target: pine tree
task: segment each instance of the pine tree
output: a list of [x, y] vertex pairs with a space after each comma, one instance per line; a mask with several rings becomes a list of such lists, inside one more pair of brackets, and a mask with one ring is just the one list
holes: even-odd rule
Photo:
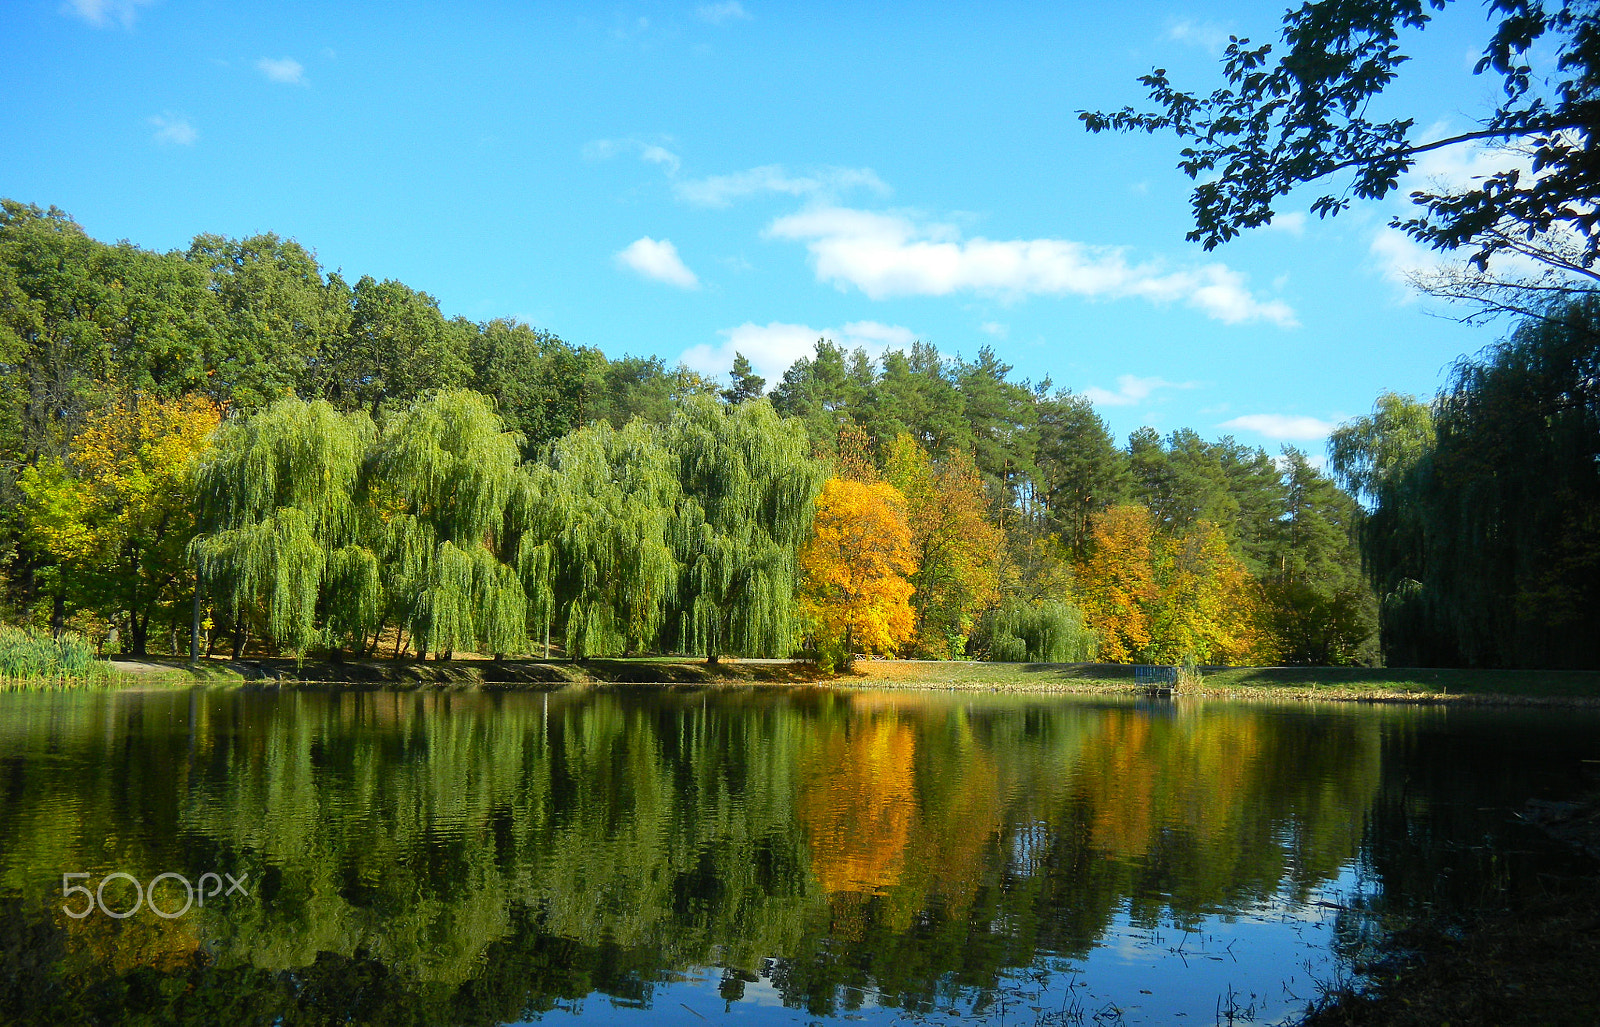
[[742, 353], [736, 352], [730, 375], [732, 382], [731, 387], [721, 392], [722, 399], [731, 404], [736, 404], [760, 397], [765, 389], [765, 378], [755, 374], [749, 361]]

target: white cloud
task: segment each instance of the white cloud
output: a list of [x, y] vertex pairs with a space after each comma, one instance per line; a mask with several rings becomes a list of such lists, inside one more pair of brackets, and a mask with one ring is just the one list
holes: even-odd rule
[[255, 67], [271, 81], [284, 84], [305, 85], [304, 68], [298, 61], [290, 57], [285, 57], [276, 59], [263, 57], [255, 61]]
[[1228, 324], [1266, 320], [1285, 328], [1298, 325], [1292, 309], [1284, 301], [1257, 299], [1247, 287], [1247, 276], [1218, 263], [1170, 269], [1155, 261], [1130, 265], [1125, 248], [1094, 246], [1063, 239], [991, 240], [979, 237], [963, 240], [956, 226], [931, 222], [917, 223], [903, 215], [834, 207], [819, 207], [777, 219], [767, 229], [768, 236], [804, 242], [813, 257], [817, 278], [842, 288], [852, 284], [872, 299], [917, 295], [938, 296], [967, 291], [1013, 299], [1036, 294], [1115, 298], [1134, 297], [1157, 303], [1182, 302]]
[[676, 175], [681, 163], [677, 155], [660, 144], [649, 143], [636, 139], [603, 139], [591, 141], [583, 147], [583, 156], [590, 160], [606, 160], [625, 153], [636, 153], [641, 160], [664, 167], [669, 177]]
[[657, 241], [646, 235], [635, 241], [614, 256], [618, 266], [630, 269], [647, 278], [685, 289], [698, 289], [700, 284], [697, 277], [682, 261], [674, 245], [667, 239]]
[[62, 7], [63, 12], [73, 14], [94, 27], [102, 28], [118, 22], [124, 29], [131, 29], [139, 8], [151, 4], [154, 0], [69, 0]]
[[696, 13], [699, 18], [712, 24], [723, 24], [730, 21], [747, 20], [751, 17], [737, 0], [724, 0], [724, 2], [707, 3], [699, 5], [696, 9]]
[[1306, 212], [1301, 211], [1295, 211], [1286, 213], [1276, 214], [1264, 228], [1270, 231], [1282, 231], [1297, 237], [1303, 236], [1307, 220]]
[[797, 360], [811, 355], [819, 338], [826, 338], [848, 351], [860, 348], [874, 359], [889, 349], [907, 350], [917, 337], [909, 328], [870, 321], [846, 323], [842, 328], [813, 328], [807, 325], [776, 322], [760, 325], [751, 322], [717, 332], [724, 340], [716, 344], [700, 344], [684, 351], [679, 360], [689, 367], [706, 374], [724, 374], [731, 368], [735, 353], [742, 353], [751, 363], [757, 373], [766, 378], [769, 389], [779, 381], [786, 370]]
[[[1472, 141], [1449, 146], [1420, 155], [1412, 170], [1401, 178], [1392, 210], [1406, 218], [1418, 211], [1407, 199], [1413, 191], [1458, 192], [1477, 187], [1485, 177], [1516, 168], [1525, 183], [1537, 176], [1527, 155]], [[1373, 231], [1368, 250], [1378, 271], [1388, 280], [1401, 286], [1406, 302], [1418, 296], [1410, 283], [1414, 276], [1426, 276], [1461, 262], [1471, 251], [1438, 251], [1421, 244], [1401, 230], [1386, 226]], [[1541, 272], [1539, 264], [1521, 254], [1502, 252], [1491, 261], [1491, 270], [1501, 277], [1535, 276]], [[1418, 139], [1446, 138], [1454, 131], [1448, 123], [1440, 122], [1428, 127]]]
[[1005, 324], [992, 321], [988, 321], [979, 325], [979, 330], [997, 339], [1003, 339], [1007, 337], [1009, 333], [1009, 327]]
[[1334, 423], [1307, 416], [1272, 414], [1253, 414], [1236, 417], [1221, 423], [1219, 427], [1230, 429], [1251, 431], [1272, 439], [1309, 441], [1326, 439], [1338, 425]]
[[156, 128], [152, 138], [158, 143], [188, 146], [193, 144], [198, 136], [198, 132], [185, 117], [166, 112], [162, 115], [153, 116], [147, 119], [148, 123]]
[[1199, 47], [1213, 54], [1220, 53], [1228, 43], [1230, 34], [1228, 30], [1211, 22], [1196, 22], [1192, 20], [1180, 20], [1172, 23], [1167, 30], [1166, 39]]
[[673, 189], [678, 198], [693, 205], [705, 207], [726, 207], [736, 200], [763, 193], [773, 193], [801, 197], [834, 197], [846, 191], [862, 188], [887, 196], [891, 189], [870, 169], [826, 167], [802, 173], [791, 173], [781, 165], [768, 165], [730, 174], [675, 182]]
[[[1326, 472], [1328, 460], [1325, 454], [1303, 454], [1306, 463], [1317, 471]], [[1285, 472], [1289, 469], [1290, 461], [1286, 455], [1278, 455], [1270, 458], [1280, 473]]]
[[830, 202], [849, 191], [864, 189], [881, 196], [888, 196], [893, 191], [871, 168], [848, 168], [828, 166], [792, 171], [780, 164], [767, 165], [728, 174], [697, 178], [678, 178], [682, 162], [678, 155], [663, 145], [634, 138], [592, 140], [583, 147], [583, 156], [589, 160], [607, 160], [625, 154], [634, 154], [642, 161], [660, 166], [671, 183], [674, 194], [681, 201], [700, 207], [724, 208], [739, 200], [762, 194], [774, 194]]
[[1415, 299], [1415, 293], [1409, 291], [1410, 275], [1438, 266], [1440, 262], [1439, 254], [1422, 245], [1402, 231], [1386, 226], [1375, 231], [1368, 249], [1374, 258], [1379, 270], [1386, 279], [1408, 289], [1408, 299]]
[[1147, 399], [1156, 391], [1162, 389], [1191, 389], [1199, 387], [1199, 382], [1174, 383], [1158, 377], [1142, 378], [1131, 374], [1118, 377], [1118, 388], [1115, 392], [1092, 385], [1081, 392], [1094, 404], [1112, 406], [1128, 406], [1135, 405]]
[[676, 174], [680, 166], [680, 160], [676, 154], [658, 145], [643, 145], [640, 155], [641, 160], [666, 167], [669, 175]]

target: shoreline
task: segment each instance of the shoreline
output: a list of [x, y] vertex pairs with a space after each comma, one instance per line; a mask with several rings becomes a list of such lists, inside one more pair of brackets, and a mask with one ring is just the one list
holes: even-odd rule
[[1132, 664], [1021, 664], [968, 661], [861, 660], [851, 672], [826, 674], [808, 661], [724, 659], [713, 665], [698, 657], [613, 658], [583, 661], [467, 658], [443, 661], [258, 658], [235, 661], [209, 658], [193, 668], [183, 658], [157, 657], [140, 660], [114, 659], [105, 662], [112, 680], [42, 683], [33, 687], [128, 689], [209, 687], [377, 690], [452, 689], [498, 691], [551, 691], [574, 687], [621, 685], [648, 687], [807, 687], [857, 691], [879, 690], [1054, 695], [1161, 696], [1242, 701], [1341, 702], [1379, 704], [1569, 708], [1600, 708], [1600, 671], [1553, 671], [1310, 667], [1204, 668], [1200, 686], [1173, 690], [1136, 684]]

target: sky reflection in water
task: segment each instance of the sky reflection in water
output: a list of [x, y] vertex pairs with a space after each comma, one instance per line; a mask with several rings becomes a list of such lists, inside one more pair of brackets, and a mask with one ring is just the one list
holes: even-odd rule
[[[609, 690], [551, 694], [242, 692], [12, 694], [0, 697], [0, 934], [6, 938], [0, 1005], [15, 1022], [52, 1024], [140, 1015], [166, 1022], [302, 1023], [329, 1017], [388, 1023], [629, 1022], [953, 1021], [1210, 1023], [1229, 1007], [1270, 1023], [1296, 1012], [1342, 969], [1333, 943], [1358, 941], [1369, 902], [1464, 904], [1516, 883], [1524, 856], [1489, 860], [1478, 842], [1507, 828], [1509, 807], [1566, 784], [1595, 738], [1595, 717], [1412, 709], [796, 690]], [[249, 890], [167, 921], [144, 910], [127, 919], [62, 914], [62, 873], [198, 876], [208, 870], [248, 874]]]

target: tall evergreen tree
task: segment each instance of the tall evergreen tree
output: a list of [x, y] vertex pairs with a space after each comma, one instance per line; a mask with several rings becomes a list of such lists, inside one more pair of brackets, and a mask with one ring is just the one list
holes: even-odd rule
[[765, 387], [765, 378], [756, 374], [748, 360], [742, 353], [736, 352], [730, 374], [731, 386], [720, 394], [727, 403], [736, 404], [761, 396]]
[[1118, 501], [1127, 487], [1127, 457], [1116, 445], [1103, 419], [1096, 413], [1087, 398], [1063, 391], [1038, 403], [1038, 443], [1036, 467], [1047, 530], [1058, 535], [1074, 560], [1082, 560], [1086, 554], [1092, 518]]

